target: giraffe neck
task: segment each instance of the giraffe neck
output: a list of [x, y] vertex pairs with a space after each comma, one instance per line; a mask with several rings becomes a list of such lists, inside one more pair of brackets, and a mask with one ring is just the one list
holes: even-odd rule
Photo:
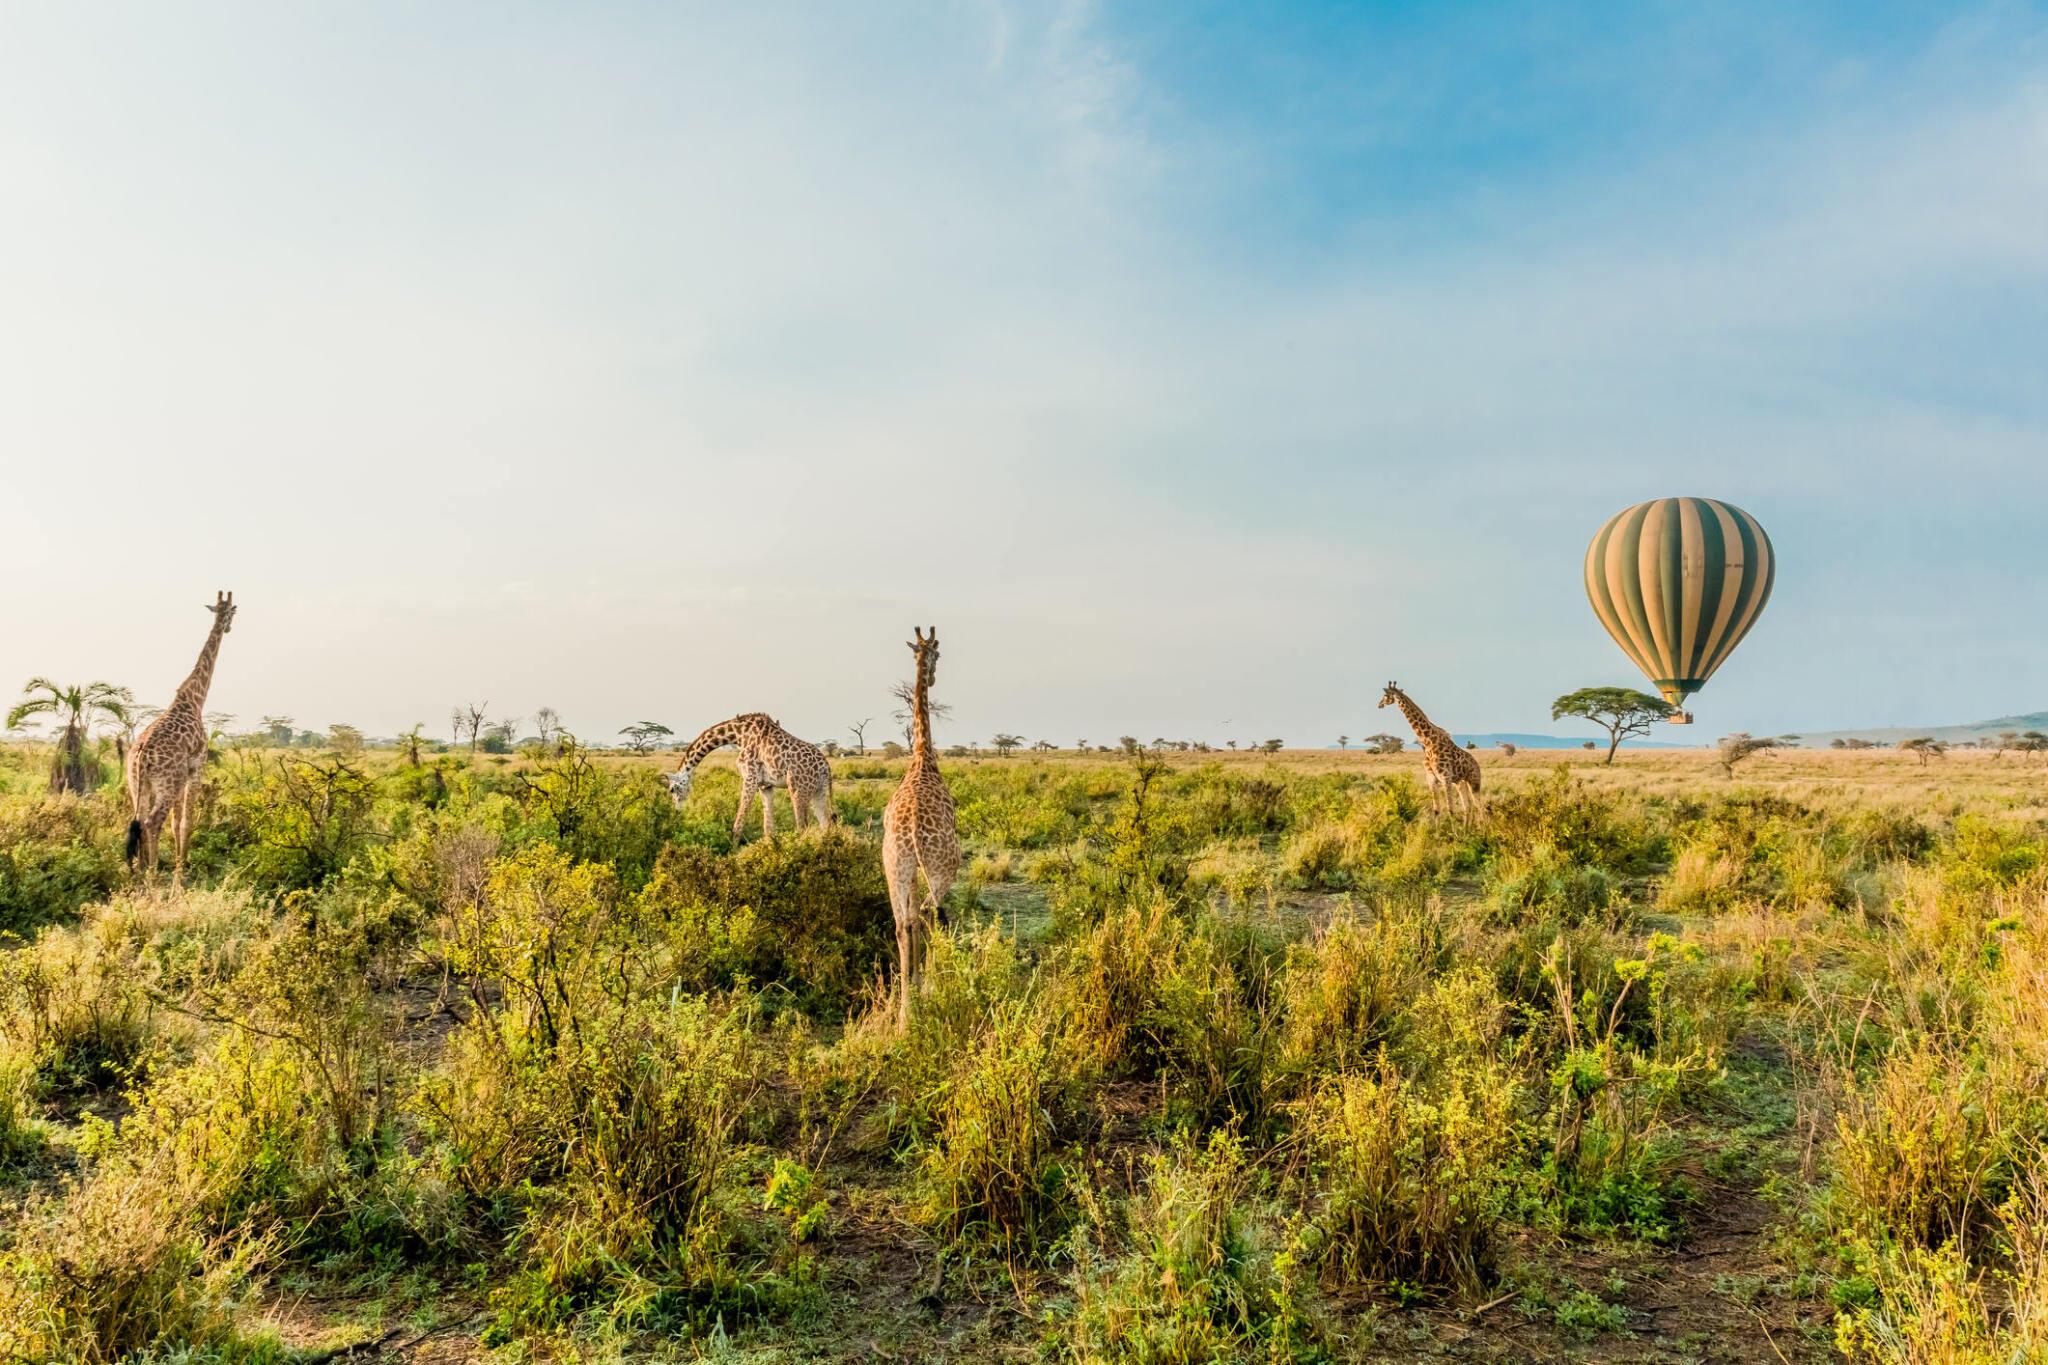
[[721, 748], [738, 743], [740, 727], [736, 717], [709, 727], [693, 740], [686, 750], [677, 771], [692, 772], [711, 753]]
[[206, 641], [191, 672], [178, 689], [167, 711], [189, 711], [196, 716], [202, 715], [224, 630], [217, 618], [215, 624]]
[[920, 661], [914, 695], [912, 760], [929, 761], [932, 749], [932, 738], [928, 696], [929, 683], [926, 671]]
[[1438, 729], [1406, 694], [1397, 690], [1395, 694], [1398, 706], [1420, 740], [1427, 741], [1439, 733]]

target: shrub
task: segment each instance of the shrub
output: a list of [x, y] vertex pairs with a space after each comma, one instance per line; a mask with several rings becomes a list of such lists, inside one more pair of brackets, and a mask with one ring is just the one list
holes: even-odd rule
[[126, 823], [110, 800], [63, 797], [43, 799], [0, 798], [0, 933], [29, 934], [44, 926], [74, 918], [83, 906], [106, 898], [124, 877], [121, 840]]
[[12, 1183], [15, 1178], [38, 1166], [47, 1143], [44, 1131], [34, 1114], [33, 1102], [38, 1088], [31, 1068], [21, 1059], [0, 1049], [0, 1188]]
[[154, 1009], [132, 962], [98, 934], [51, 928], [32, 946], [0, 955], [0, 1047], [30, 1065], [44, 1084], [65, 1092], [103, 1091], [139, 1075], [157, 1037]]
[[688, 846], [664, 849], [636, 910], [643, 923], [667, 940], [678, 978], [697, 988], [725, 987], [743, 980], [786, 987], [805, 1006], [832, 1016], [842, 1015], [875, 978], [878, 964], [894, 960], [894, 920], [875, 845], [837, 828], [820, 834], [778, 838], [751, 844], [726, 857]]
[[[1291, 1360], [1313, 1337], [1301, 1320], [1289, 1278], [1293, 1258], [1274, 1256], [1261, 1242], [1245, 1207], [1254, 1175], [1240, 1139], [1219, 1132], [1204, 1146], [1185, 1144], [1147, 1159], [1145, 1185], [1125, 1202], [1115, 1228], [1097, 1207], [1092, 1237], [1079, 1238], [1075, 1312], [1064, 1344], [1080, 1365], [1114, 1362], [1164, 1365], [1257, 1358]], [[1129, 1249], [1118, 1259], [1100, 1261], [1097, 1242], [1113, 1238]]]
[[1428, 1089], [1411, 1081], [1388, 1062], [1371, 1072], [1338, 1076], [1325, 1082], [1308, 1104], [1301, 1121], [1324, 1202], [1314, 1248], [1325, 1277], [1339, 1283], [1396, 1281], [1477, 1286], [1487, 1275], [1507, 1196], [1516, 1091], [1509, 1074], [1497, 1067], [1474, 1067], [1451, 1073]]
[[1393, 902], [1384, 902], [1375, 921], [1364, 923], [1347, 909], [1338, 913], [1308, 941], [1289, 946], [1281, 988], [1282, 1006], [1278, 1063], [1290, 1075], [1306, 1077], [1328, 1070], [1351, 1070], [1366, 1064], [1399, 1029], [1407, 1005], [1430, 974], [1440, 967], [1444, 952], [1442, 908], [1433, 902], [1425, 909], [1405, 909]]
[[237, 1298], [260, 1255], [260, 1245], [245, 1241], [212, 1242], [193, 1231], [177, 1191], [149, 1172], [122, 1171], [91, 1174], [60, 1203], [32, 1211], [32, 1230], [0, 1258], [0, 1351], [10, 1359], [105, 1364], [200, 1347], [213, 1359], [237, 1358], [233, 1320]]
[[1069, 1119], [1071, 1073], [1051, 1022], [1034, 1002], [1021, 1000], [998, 1005], [978, 1042], [958, 1060], [933, 1104], [934, 1129], [920, 1159], [923, 1219], [947, 1236], [989, 1246], [1007, 1258], [1037, 1258], [1047, 1249], [1069, 1200], [1065, 1187], [1068, 1171], [1060, 1156], [1063, 1124]]
[[1837, 1121], [1834, 1194], [1839, 1215], [1857, 1234], [1930, 1248], [1969, 1236], [1990, 1217], [1999, 1200], [2002, 1159], [1998, 1087], [1987, 1085], [1982, 1065], [1925, 1040], [1916, 1040], [1893, 1051], [1870, 1086], [1852, 1088], [1843, 1100]]
[[1057, 960], [1059, 1010], [1069, 1046], [1106, 1074], [1150, 1079], [1158, 1076], [1168, 1061], [1160, 1011], [1163, 983], [1186, 952], [1188, 933], [1185, 921], [1159, 899], [1147, 907], [1129, 906], [1107, 912], [1098, 923], [1063, 944]]
[[1494, 915], [1507, 922], [1520, 922], [1535, 918], [1553, 918], [1565, 924], [1617, 924], [1623, 908], [1614, 877], [1601, 866], [1572, 861], [1551, 843], [1538, 843], [1529, 852], [1510, 854], [1496, 862], [1489, 871], [1487, 882]]

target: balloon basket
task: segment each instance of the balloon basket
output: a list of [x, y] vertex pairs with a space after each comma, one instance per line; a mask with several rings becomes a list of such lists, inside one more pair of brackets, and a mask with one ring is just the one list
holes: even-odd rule
[[1672, 713], [1667, 719], [1669, 724], [1680, 725], [1689, 725], [1694, 723], [1694, 716], [1688, 711], [1680, 710]]

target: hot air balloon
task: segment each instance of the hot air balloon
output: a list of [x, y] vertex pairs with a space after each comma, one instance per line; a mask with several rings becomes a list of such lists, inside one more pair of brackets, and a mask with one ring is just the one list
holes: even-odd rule
[[[1681, 497], [1642, 502], [1611, 517], [1594, 536], [1585, 559], [1586, 591], [1601, 624], [1673, 707], [1702, 688], [1756, 622], [1771, 594], [1776, 563], [1770, 540], [1754, 517], [1730, 504], [1712, 499]], [[1689, 723], [1691, 716], [1680, 710], [1672, 719]]]

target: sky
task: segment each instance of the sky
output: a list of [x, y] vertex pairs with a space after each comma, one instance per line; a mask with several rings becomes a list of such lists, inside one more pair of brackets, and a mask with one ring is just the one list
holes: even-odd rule
[[941, 740], [1282, 737], [1301, 746], [1397, 728], [1373, 705], [1390, 677], [1454, 730], [1554, 731], [1548, 702], [1579, 685], [1641, 683], [1585, 604], [1579, 563], [1597, 526], [1641, 498], [1688, 493], [1736, 502], [1769, 528], [1781, 565], [1770, 608], [1694, 706], [1702, 741], [1722, 733], [1967, 722], [2048, 705], [2048, 4], [1022, 4], [46, 3], [0, 0], [0, 568], [11, 588], [0, 678], [111, 679], [160, 704], [188, 670], [221, 587], [241, 605], [210, 698], [215, 710], [391, 733], [470, 701], [512, 718], [552, 705], [587, 740], [649, 718], [684, 732], [757, 708], [816, 740], [890, 711], [913, 622], [940, 628]]

